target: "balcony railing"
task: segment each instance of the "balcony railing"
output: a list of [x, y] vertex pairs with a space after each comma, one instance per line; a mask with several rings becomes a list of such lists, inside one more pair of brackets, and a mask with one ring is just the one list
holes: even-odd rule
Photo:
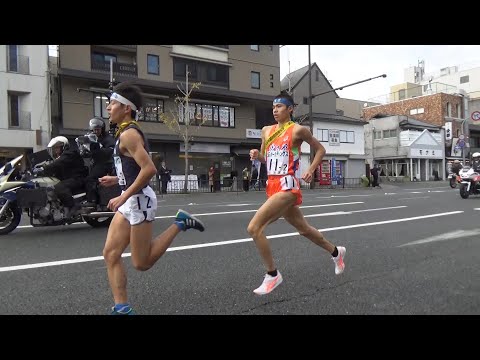
[[22, 74], [30, 74], [29, 67], [29, 57], [27, 56], [21, 55], [17, 55], [16, 58], [9, 57], [7, 60], [8, 60], [7, 65], [7, 71], [10, 72], [16, 72]]
[[[123, 63], [117, 62], [113, 62], [113, 75], [119, 75], [133, 77], [137, 77], [137, 66], [134, 64]], [[92, 58], [91, 69], [92, 71], [106, 73], [110, 73], [110, 62], [104, 62], [94, 61]]]

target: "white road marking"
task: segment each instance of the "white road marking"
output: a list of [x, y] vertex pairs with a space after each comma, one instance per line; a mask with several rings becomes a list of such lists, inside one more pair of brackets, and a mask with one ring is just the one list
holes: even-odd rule
[[[465, 211], [451, 211], [453, 212], [448, 212], [412, 217], [389, 220], [367, 223], [355, 224], [329, 228], [317, 229], [322, 232], [334, 231], [361, 227], [374, 226], [400, 222], [412, 221], [417, 220], [457, 214], [463, 213]], [[104, 260], [103, 256], [92, 257], [75, 259], [55, 261], [23, 265], [0, 267], [0, 272], [4, 272], [55, 266], [78, 263]], [[174, 247], [168, 248], [167, 251], [180, 251], [198, 248], [218, 246], [253, 241], [253, 238], [242, 238], [244, 239], [239, 239], [207, 243]], [[300, 235], [298, 232], [293, 232], [267, 236], [268, 239], [281, 238]], [[127, 257], [131, 256], [131, 253], [124, 253], [121, 257]]]
[[339, 198], [358, 197], [365, 197], [372, 196], [372, 194], [352, 194], [350, 195], [335, 195], [320, 197], [315, 197], [318, 199], [322, 199]]
[[216, 205], [219, 206], [236, 207], [237, 206], [245, 206], [254, 205], [252, 204], [225, 204], [223, 205]]
[[421, 199], [430, 198], [430, 196], [425, 196], [421, 197], [417, 197], [403, 198], [399, 198], [396, 200], [400, 200], [415, 199]]
[[350, 211], [343, 211], [327, 213], [314, 214], [308, 215], [304, 215], [305, 218], [312, 217], [328, 216], [341, 215], [348, 215], [354, 213], [365, 212], [376, 211], [392, 209], [403, 208], [408, 207], [406, 206], [395, 206], [393, 207], [375, 208], [369, 209]]
[[397, 247], [401, 247], [421, 244], [438, 241], [442, 241], [461, 238], [464, 237], [468, 237], [475, 236], [480, 234], [480, 229], [475, 229], [473, 230], [458, 230], [447, 233], [442, 234], [411, 242], [397, 246]]

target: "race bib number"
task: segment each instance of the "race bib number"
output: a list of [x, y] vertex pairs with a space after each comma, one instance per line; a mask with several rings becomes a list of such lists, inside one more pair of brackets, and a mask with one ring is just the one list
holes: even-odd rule
[[282, 188], [282, 190], [287, 190], [298, 189], [298, 181], [292, 175], [288, 175], [286, 176], [281, 178], [280, 181]]
[[114, 161], [116, 172], [118, 179], [118, 184], [122, 186], [125, 186], [126, 184], [126, 180], [123, 171], [121, 159], [119, 156], [114, 156]]
[[134, 195], [132, 198], [132, 204], [134, 204], [134, 209], [131, 210], [136, 210], [145, 211], [152, 208], [152, 200], [153, 199], [148, 196], [143, 194], [138, 194], [140, 195]]
[[284, 144], [280, 147], [272, 144], [267, 152], [267, 175], [284, 175], [288, 174], [289, 154], [288, 145]]

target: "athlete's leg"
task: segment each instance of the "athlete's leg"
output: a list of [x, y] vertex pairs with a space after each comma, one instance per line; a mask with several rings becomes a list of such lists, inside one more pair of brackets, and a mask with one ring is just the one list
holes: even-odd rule
[[268, 272], [276, 270], [269, 243], [264, 233], [265, 227], [269, 224], [275, 221], [284, 214], [285, 210], [293, 206], [296, 200], [296, 196], [289, 192], [278, 192], [267, 199], [267, 200], [258, 210], [248, 225], [247, 230], [254, 240], [258, 250]]
[[121, 256], [124, 251], [127, 247], [130, 241], [130, 225], [129, 223], [120, 212], [117, 212], [113, 218], [108, 230], [106, 242], [103, 250], [103, 254], [107, 267], [108, 278], [114, 299], [116, 304], [127, 303], [127, 292], [126, 288], [127, 284], [127, 280], [126, 273]]
[[327, 240], [325, 238], [322, 233], [312, 226], [308, 224], [306, 220], [298, 206], [294, 206], [287, 209], [283, 216], [287, 222], [288, 222], [298, 230], [299, 234], [307, 238], [314, 243], [320, 246], [331, 254], [335, 251], [335, 246]]
[[145, 271], [152, 267], [156, 262], [166, 251], [171, 244], [173, 240], [181, 230], [179, 228], [175, 223], [171, 225], [162, 233], [152, 240], [152, 233], [153, 223], [150, 221], [145, 221], [137, 225], [133, 225], [131, 228], [131, 242], [130, 242], [132, 262], [133, 266], [138, 270]]

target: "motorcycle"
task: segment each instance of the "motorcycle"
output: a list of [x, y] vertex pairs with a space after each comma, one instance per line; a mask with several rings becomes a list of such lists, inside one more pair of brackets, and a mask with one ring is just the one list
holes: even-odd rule
[[457, 186], [461, 181], [461, 177], [458, 175], [454, 173], [450, 173], [448, 176], [449, 184], [451, 188], [456, 188]]
[[460, 175], [461, 180], [460, 187], [460, 195], [463, 199], [467, 199], [471, 195], [476, 195], [480, 194], [480, 175], [477, 171], [476, 173], [473, 168], [465, 168], [460, 171]]
[[20, 171], [21, 160], [25, 156], [21, 155], [0, 167], [0, 235], [5, 235], [13, 231], [19, 225], [23, 211], [30, 219], [30, 224], [34, 227], [66, 225], [84, 222], [95, 228], [100, 227], [108, 227], [115, 213], [109, 210], [107, 206], [110, 199], [121, 194], [120, 186], [104, 187], [98, 187], [99, 203], [94, 207], [82, 207], [81, 203], [86, 199], [86, 193], [82, 192], [73, 194], [75, 205], [72, 209], [65, 207], [55, 194], [53, 187], [60, 180], [54, 177], [36, 175], [36, 170], [49, 161], [40, 162], [33, 167], [32, 171], [28, 170], [24, 172]]

